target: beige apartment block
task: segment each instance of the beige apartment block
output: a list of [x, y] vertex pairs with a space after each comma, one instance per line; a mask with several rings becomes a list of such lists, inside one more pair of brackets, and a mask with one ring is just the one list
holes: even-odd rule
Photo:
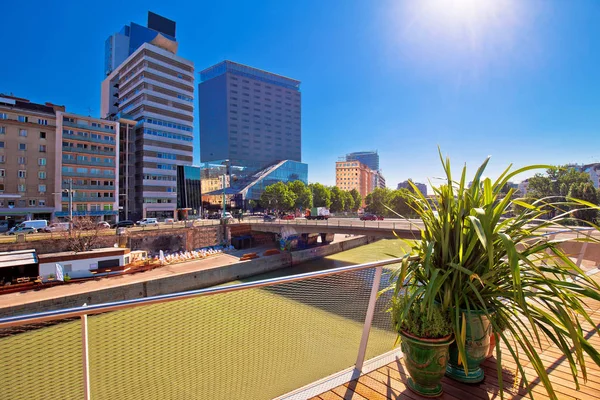
[[57, 137], [56, 120], [56, 113], [64, 110], [64, 106], [57, 106], [51, 103], [37, 104], [26, 99], [0, 94], [0, 219], [10, 226], [23, 220], [38, 219], [53, 220], [57, 206], [55, 193], [60, 186], [58, 157], [60, 153], [60, 141]]
[[61, 166], [60, 171], [61, 179], [56, 201], [60, 204], [60, 209], [54, 214], [60, 219], [68, 219], [70, 213], [69, 206], [69, 196], [72, 195], [72, 212], [74, 217], [91, 217], [96, 220], [101, 221], [116, 222], [118, 214], [119, 174], [118, 142], [119, 128], [119, 122], [95, 118], [58, 111], [57, 116], [57, 131], [61, 133], [58, 153]]
[[376, 172], [372, 170], [364, 164], [358, 161], [338, 161], [336, 164], [336, 186], [343, 191], [350, 191], [355, 188], [363, 198], [363, 207], [366, 196], [374, 190], [375, 176]]

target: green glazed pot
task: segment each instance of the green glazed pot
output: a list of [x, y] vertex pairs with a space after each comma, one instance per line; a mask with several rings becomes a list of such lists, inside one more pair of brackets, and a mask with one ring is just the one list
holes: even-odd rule
[[490, 348], [490, 342], [491, 324], [483, 311], [469, 311], [461, 309], [462, 315], [466, 317], [466, 340], [467, 372], [463, 365], [459, 365], [458, 360], [458, 348], [455, 342], [450, 347], [450, 355], [448, 365], [446, 369], [446, 376], [454, 380], [465, 383], [480, 383], [484, 378], [484, 371], [480, 367], [480, 363], [485, 360]]
[[407, 384], [410, 389], [421, 396], [430, 397], [438, 397], [442, 392], [442, 387], [440, 383], [445, 373], [449, 354], [449, 346], [455, 340], [450, 336], [438, 339], [429, 339], [416, 337], [405, 332], [401, 332], [401, 347], [407, 370], [410, 376]]

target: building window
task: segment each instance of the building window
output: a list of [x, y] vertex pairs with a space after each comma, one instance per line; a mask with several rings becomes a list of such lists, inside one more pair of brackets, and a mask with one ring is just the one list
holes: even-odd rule
[[18, 164], [25, 165], [26, 163], [26, 157], [18, 157]]
[[44, 184], [40, 184], [39, 186], [38, 184], [38, 189], [40, 193], [42, 193], [46, 192], [46, 185]]
[[4, 155], [0, 155], [0, 163], [5, 163], [5, 157]]
[[46, 205], [45, 201], [44, 199], [40, 199], [39, 201], [38, 199], [38, 206], [40, 206], [41, 207]]
[[45, 146], [47, 145], [40, 145], [39, 148], [39, 152], [46, 152], [47, 147]]
[[48, 120], [46, 119], [38, 119], [38, 124], [43, 125], [48, 125]]
[[28, 118], [27, 116], [23, 116], [19, 115], [18, 117], [18, 121], [21, 122], [28, 122]]
[[113, 209], [113, 205], [104, 205], [104, 211], [112, 211]]
[[34, 199], [30, 199], [29, 202], [29, 206], [36, 206], [36, 200]]
[[38, 161], [38, 165], [43, 166], [47, 165], [46, 164], [46, 158], [39, 158]]
[[5, 177], [5, 169], [0, 169], [0, 177]]
[[40, 139], [46, 139], [46, 132], [40, 132]]
[[7, 114], [5, 113], [0, 113], [0, 119], [8, 119]]
[[5, 146], [5, 142], [4, 141], [0, 141], [0, 148], [4, 148]]
[[21, 192], [25, 192], [26, 190], [26, 185], [24, 184], [19, 184], [18, 187], [18, 191]]
[[26, 178], [26, 170], [19, 170], [18, 173], [18, 178]]
[[0, 134], [5, 134], [6, 132], [6, 128], [4, 126], [0, 126]]
[[21, 150], [26, 150], [27, 148], [26, 143], [19, 143], [19, 145], [18, 149]]
[[85, 204], [77, 204], [76, 209], [78, 211], [87, 211], [87, 205]]
[[21, 207], [25, 207], [26, 203], [26, 201], [24, 200], [18, 200], [18, 206]]
[[46, 171], [39, 171], [38, 174], [38, 178], [41, 179], [46, 179]]

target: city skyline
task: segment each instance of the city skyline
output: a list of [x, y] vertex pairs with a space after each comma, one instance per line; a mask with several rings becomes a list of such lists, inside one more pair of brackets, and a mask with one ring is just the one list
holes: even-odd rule
[[[100, 117], [99, 96], [106, 36], [132, 21], [143, 22], [148, 10], [178, 22], [177, 38], [181, 45], [178, 54], [194, 62], [198, 71], [227, 59], [303, 81], [302, 160], [311, 166], [309, 181], [333, 185], [336, 177], [330, 167], [338, 155], [366, 148], [380, 148], [381, 166], [390, 188], [410, 176], [422, 183], [441, 174], [436, 145], [458, 166], [465, 162], [475, 168], [489, 153], [493, 156], [488, 173], [495, 175], [511, 162], [517, 166], [536, 163], [590, 163], [598, 160], [598, 118], [599, 96], [591, 89], [597, 83], [596, 58], [600, 46], [592, 40], [600, 31], [593, 22], [600, 13], [600, 3], [589, 1], [575, 3], [499, 1], [494, 10], [474, 10], [485, 23], [474, 24], [468, 13], [465, 17], [441, 20], [439, 9], [405, 2], [389, 1], [374, 5], [369, 2], [338, 3], [285, 5], [274, 2], [230, 7], [212, 4], [202, 7], [203, 23], [195, 23], [193, 12], [183, 12], [157, 2], [119, 4], [119, 18], [113, 12], [118, 3], [85, 5], [65, 2], [56, 7], [40, 2], [33, 2], [39, 13], [26, 19], [20, 18], [17, 5], [5, 8], [7, 30], [23, 32], [19, 42], [5, 43], [5, 52], [18, 55], [19, 63], [5, 63], [0, 68], [0, 76], [11, 77], [0, 82], [0, 91], [40, 102], [49, 101], [66, 106], [70, 112]], [[61, 58], [66, 50], [77, 52], [77, 60], [66, 65]], [[196, 134], [193, 163], [199, 164], [199, 148]], [[222, 25], [232, 25], [230, 31], [217, 35]], [[55, 50], [56, 43], [61, 43], [62, 53]], [[67, 80], [74, 89], [64, 90]], [[289, 20], [277, 16], [291, 15]]]

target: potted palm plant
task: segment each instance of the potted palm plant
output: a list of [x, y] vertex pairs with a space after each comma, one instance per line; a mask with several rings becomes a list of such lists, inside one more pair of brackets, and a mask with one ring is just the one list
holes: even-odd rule
[[512, 171], [510, 166], [494, 181], [483, 176], [489, 157], [477, 170], [471, 182], [467, 185], [466, 166], [454, 181], [449, 159], [445, 160], [439, 152], [445, 174], [442, 185], [433, 188], [434, 196], [427, 199], [414, 184], [407, 200], [422, 222], [420, 239], [411, 244], [412, 250], [396, 273], [395, 285], [397, 289], [412, 281], [420, 290], [406, 292], [408, 302], [418, 301], [428, 309], [437, 305], [448, 315], [455, 340], [451, 347], [447, 373], [451, 378], [468, 382], [483, 380], [483, 372], [479, 367], [489, 348], [489, 336], [492, 330], [497, 334], [496, 350], [499, 382], [502, 391], [501, 362], [504, 348], [515, 361], [524, 384], [529, 389], [529, 383], [518, 358], [524, 354], [551, 398], [557, 399], [538, 351], [542, 338], [554, 344], [569, 362], [574, 382], [586, 377], [586, 352], [596, 364], [600, 365], [600, 353], [590, 345], [583, 332], [582, 321], [595, 325], [583, 304], [589, 299], [600, 300], [600, 287], [575, 264], [561, 249], [561, 240], [548, 240], [547, 232], [572, 228], [564, 224], [573, 217], [572, 205], [595, 207], [583, 201], [569, 198], [547, 198], [528, 202], [517, 197], [513, 188], [503, 195], [502, 189], [515, 175], [534, 169], [548, 168], [542, 165], [526, 167]]
[[436, 397], [442, 394], [442, 387], [440, 383], [445, 373], [448, 359], [449, 347], [453, 340], [451, 327], [447, 316], [438, 304], [429, 310], [425, 310], [424, 303], [417, 301], [410, 303], [406, 301], [407, 297], [399, 293], [395, 293], [391, 300], [391, 306], [390, 310], [394, 327], [398, 333], [398, 338], [401, 342], [401, 348], [404, 355], [406, 367], [410, 376], [408, 380], [408, 387], [417, 394], [428, 397]]

